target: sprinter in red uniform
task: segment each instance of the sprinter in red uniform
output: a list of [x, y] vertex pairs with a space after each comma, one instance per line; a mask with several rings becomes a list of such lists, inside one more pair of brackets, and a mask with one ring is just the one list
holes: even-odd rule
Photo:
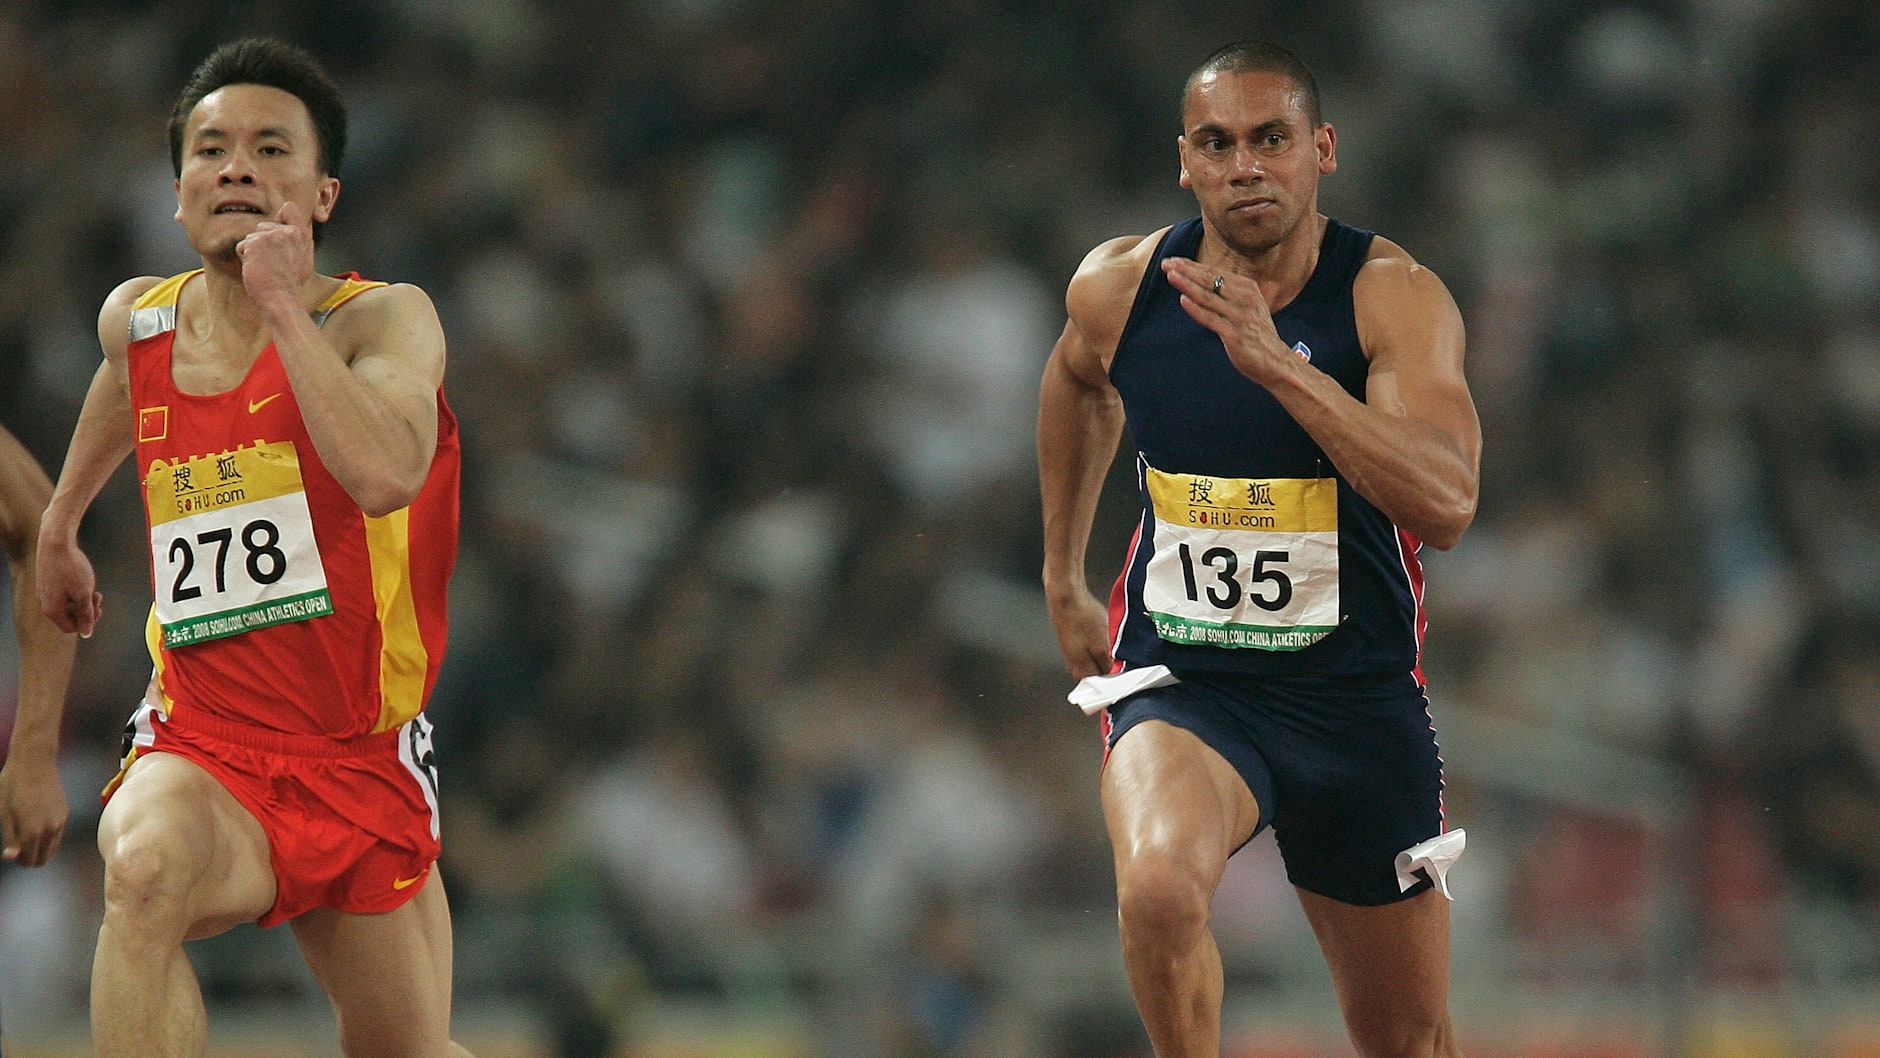
[[346, 115], [331, 82], [308, 55], [275, 41], [247, 40], [220, 48], [196, 70], [171, 115], [179, 222], [203, 263], [199, 271], [126, 281], [105, 300], [98, 331], [104, 351], [40, 534], [41, 605], [63, 629], [91, 633], [101, 612], [90, 564], [76, 543], [81, 516], [124, 456], [134, 454], [146, 508], [154, 600], [146, 632], [156, 672], [127, 732], [123, 768], [106, 790], [98, 840], [106, 865], [105, 910], [91, 982], [94, 1042], [100, 1056], [202, 1054], [206, 1036], [204, 1004], [182, 943], [244, 922], [289, 923], [311, 969], [333, 1002], [348, 1058], [463, 1054], [449, 1039], [452, 937], [438, 858], [437, 783], [424, 705], [444, 656], [446, 586], [456, 554], [459, 454], [455, 422], [442, 397], [445, 339], [431, 303], [420, 289], [315, 273], [314, 244], [338, 197]]

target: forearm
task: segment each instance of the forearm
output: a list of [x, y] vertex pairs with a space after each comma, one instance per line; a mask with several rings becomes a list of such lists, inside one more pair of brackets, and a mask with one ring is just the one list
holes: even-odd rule
[[1350, 486], [1403, 529], [1439, 549], [1452, 548], [1474, 518], [1480, 473], [1476, 458], [1440, 429], [1355, 399], [1332, 378], [1302, 362], [1282, 378], [1267, 387], [1324, 452]]
[[1044, 584], [1047, 596], [1056, 599], [1087, 592], [1085, 565], [1088, 541], [1101, 491], [1118, 444], [1123, 423], [1122, 404], [1113, 389], [1097, 389], [1081, 384], [1055, 361], [1048, 368], [1041, 388], [1038, 445], [1044, 540]]
[[49, 766], [56, 761], [60, 718], [75, 649], [73, 638], [63, 634], [39, 610], [36, 557], [41, 521], [52, 492], [52, 483], [31, 455], [9, 435], [0, 430], [0, 539], [11, 575], [13, 623], [19, 648], [19, 696], [10, 742], [9, 761], [24, 762], [30, 759]]
[[349, 365], [303, 311], [270, 321], [276, 346], [310, 436], [324, 465], [367, 514], [381, 515], [411, 504], [427, 477], [435, 446], [434, 419], [429, 430], [365, 380]]
[[[61, 718], [76, 650], [76, 637], [62, 632], [40, 612], [33, 565], [30, 561], [12, 560], [13, 617], [19, 645], [20, 661], [19, 699], [10, 742], [9, 759], [35, 758], [47, 762], [57, 758]], [[37, 540], [28, 540], [30, 548]]]

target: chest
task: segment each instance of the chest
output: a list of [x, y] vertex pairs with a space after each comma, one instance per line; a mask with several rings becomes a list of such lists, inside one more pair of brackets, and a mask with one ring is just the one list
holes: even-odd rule
[[[1150, 288], [1125, 334], [1112, 365], [1111, 380], [1122, 397], [1131, 432], [1151, 465], [1171, 470], [1239, 475], [1290, 474], [1316, 477], [1324, 455], [1272, 394], [1240, 373], [1228, 359], [1220, 338], [1187, 315], [1171, 287]], [[1314, 368], [1334, 378], [1357, 399], [1363, 400], [1369, 365], [1358, 338], [1349, 299], [1301, 298], [1273, 318], [1281, 339]]]
[[169, 360], [170, 381], [176, 390], [192, 396], [209, 396], [227, 393], [240, 387], [251, 375], [267, 347], [265, 340], [259, 344], [245, 343], [239, 346], [211, 341], [192, 340], [179, 330], [172, 343]]

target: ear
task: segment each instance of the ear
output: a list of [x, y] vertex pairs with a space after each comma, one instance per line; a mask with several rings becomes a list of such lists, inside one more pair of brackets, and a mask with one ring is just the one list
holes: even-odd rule
[[1188, 144], [1184, 135], [1178, 135], [1178, 156], [1180, 165], [1178, 185], [1185, 189], [1192, 189], [1192, 181], [1186, 161]]
[[177, 198], [177, 208], [172, 218], [180, 224], [183, 218], [182, 207], [180, 178], [173, 182], [173, 189]]
[[324, 223], [329, 219], [340, 192], [340, 183], [337, 178], [327, 177], [322, 179], [317, 195], [315, 205], [310, 220]]
[[1336, 142], [1336, 133], [1331, 123], [1323, 123], [1315, 134], [1315, 144], [1318, 155], [1318, 171], [1323, 175], [1328, 175], [1336, 171], [1337, 165], [1335, 152]]

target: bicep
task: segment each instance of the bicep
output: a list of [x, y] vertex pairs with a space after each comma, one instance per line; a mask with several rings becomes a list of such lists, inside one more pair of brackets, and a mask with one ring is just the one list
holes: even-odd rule
[[16, 560], [24, 557], [25, 545], [34, 533], [51, 491], [51, 481], [26, 449], [8, 432], [0, 429], [0, 549]]
[[103, 356], [87, 389], [65, 461], [59, 472], [61, 483], [75, 473], [81, 482], [108, 475], [135, 446], [134, 417], [129, 376], [129, 322], [134, 302], [159, 281], [151, 277], [140, 277], [120, 285], [107, 298], [98, 317], [98, 336]]
[[1134, 249], [1143, 241], [1131, 236], [1101, 245], [1088, 256], [1069, 285], [1065, 297], [1066, 325], [1052, 351], [1051, 364], [1084, 390], [1114, 393], [1109, 380], [1109, 367], [1124, 328], [1141, 268]]
[[1109, 389], [1102, 350], [1089, 337], [1074, 316], [1067, 320], [1063, 331], [1054, 345], [1047, 363], [1047, 377], [1056, 376], [1056, 381], [1087, 390]]
[[440, 322], [428, 298], [414, 287], [389, 288], [384, 302], [359, 317], [351, 335], [355, 347], [349, 365], [355, 378], [397, 410], [414, 428], [427, 433], [436, 429], [436, 395], [444, 379], [445, 341]]
[[113, 290], [102, 305], [97, 322], [97, 334], [105, 362], [100, 369], [100, 376], [111, 384], [101, 395], [121, 399], [126, 408], [130, 403], [128, 353], [130, 321], [134, 305], [143, 295], [160, 282], [156, 277], [144, 276], [126, 281]]
[[353, 360], [352, 373], [364, 386], [382, 399], [421, 436], [435, 432], [437, 419], [436, 398], [438, 386], [428, 373], [395, 356], [361, 354]]
[[1439, 278], [1424, 268], [1411, 266], [1375, 285], [1360, 314], [1360, 331], [1370, 363], [1365, 402], [1383, 412], [1427, 425], [1451, 439], [1461, 452], [1472, 457], [1480, 448], [1479, 424], [1464, 372], [1466, 335], [1459, 309]]

